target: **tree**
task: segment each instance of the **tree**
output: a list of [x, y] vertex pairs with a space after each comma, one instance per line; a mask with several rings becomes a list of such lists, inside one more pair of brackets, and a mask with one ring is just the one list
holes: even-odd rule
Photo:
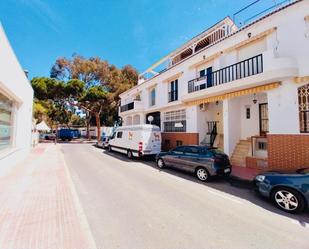
[[[36, 100], [45, 102], [52, 103], [48, 111], [49, 117], [53, 120], [60, 120], [70, 125], [71, 120], [78, 109], [82, 109], [86, 114], [85, 122], [88, 128], [92, 115], [95, 119], [95, 122], [98, 129], [98, 139], [100, 139], [101, 131], [100, 133], [101, 119], [104, 125], [112, 125], [118, 119], [119, 94], [129, 89], [137, 84], [138, 74], [136, 70], [131, 66], [127, 65], [120, 69], [97, 57], [84, 58], [78, 55], [73, 55], [72, 58], [59, 58], [52, 67], [50, 74], [51, 78], [43, 77], [39, 78], [35, 78], [31, 81], [35, 94]], [[68, 115], [68, 120], [63, 116]]]
[[99, 85], [103, 87], [103, 90], [107, 92], [104, 106], [102, 111], [103, 121], [105, 125], [112, 125], [118, 117], [119, 95], [120, 94], [136, 85], [138, 80], [138, 72], [131, 65], [127, 65], [120, 69], [97, 57], [84, 58], [84, 57], [77, 55], [73, 55], [72, 58], [64, 58], [64, 57], [57, 59], [51, 70], [51, 77], [60, 80], [68, 82], [71, 80], [78, 80], [84, 83], [86, 89], [95, 86]]
[[100, 116], [106, 104], [108, 92], [104, 90], [104, 87], [100, 85], [93, 86], [86, 88], [84, 82], [74, 79], [73, 80], [69, 80], [65, 86], [66, 99], [70, 105], [75, 106], [86, 111], [91, 114], [94, 115], [96, 123], [97, 129], [97, 136], [98, 142], [101, 138], [101, 133], [100, 126], [101, 128]]

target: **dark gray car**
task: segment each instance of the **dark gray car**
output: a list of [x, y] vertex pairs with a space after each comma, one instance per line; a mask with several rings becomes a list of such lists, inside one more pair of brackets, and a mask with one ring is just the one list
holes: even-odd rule
[[215, 175], [226, 176], [230, 175], [231, 171], [231, 167], [230, 162], [227, 155], [215, 148], [211, 148], [204, 146], [180, 146], [168, 152], [163, 152], [157, 155], [156, 160], [158, 168], [169, 167], [173, 167], [189, 172], [194, 173], [199, 180], [204, 181], [208, 181], [211, 177]]

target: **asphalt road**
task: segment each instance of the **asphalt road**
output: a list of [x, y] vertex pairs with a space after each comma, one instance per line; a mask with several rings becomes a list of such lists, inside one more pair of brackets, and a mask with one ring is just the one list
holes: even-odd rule
[[111, 249], [117, 248], [122, 249], [183, 249], [248, 249], [252, 248], [267, 249], [309, 249], [309, 217], [308, 213], [301, 215], [289, 215], [278, 210], [265, 200], [257, 196], [250, 190], [237, 188], [220, 179], [206, 184], [198, 182], [192, 176], [170, 169], [159, 171], [153, 162], [140, 160], [128, 161], [125, 156], [117, 153], [109, 153], [88, 144], [63, 144], [61, 149], [70, 172], [83, 208], [87, 218], [98, 249], [106, 248]]

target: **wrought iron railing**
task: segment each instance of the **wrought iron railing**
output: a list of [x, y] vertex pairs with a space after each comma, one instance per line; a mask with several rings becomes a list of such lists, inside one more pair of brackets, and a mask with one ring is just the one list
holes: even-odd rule
[[188, 93], [190, 93], [208, 88], [247, 77], [258, 74], [263, 72], [263, 54], [258, 55], [234, 64], [223, 68], [206, 75], [202, 77], [199, 77], [188, 82]]
[[300, 132], [303, 133], [309, 133], [309, 111], [301, 111], [299, 112], [300, 116]]

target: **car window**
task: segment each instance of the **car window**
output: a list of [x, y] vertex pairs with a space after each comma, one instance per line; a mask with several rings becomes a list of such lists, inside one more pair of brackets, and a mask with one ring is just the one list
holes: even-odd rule
[[117, 138], [122, 138], [122, 132], [118, 132], [117, 134]]
[[173, 152], [171, 153], [176, 154], [183, 154], [185, 147], [177, 147], [171, 151]]
[[195, 156], [200, 154], [200, 149], [197, 147], [193, 147], [194, 146], [190, 147], [186, 147], [185, 151], [185, 155], [190, 155]]

